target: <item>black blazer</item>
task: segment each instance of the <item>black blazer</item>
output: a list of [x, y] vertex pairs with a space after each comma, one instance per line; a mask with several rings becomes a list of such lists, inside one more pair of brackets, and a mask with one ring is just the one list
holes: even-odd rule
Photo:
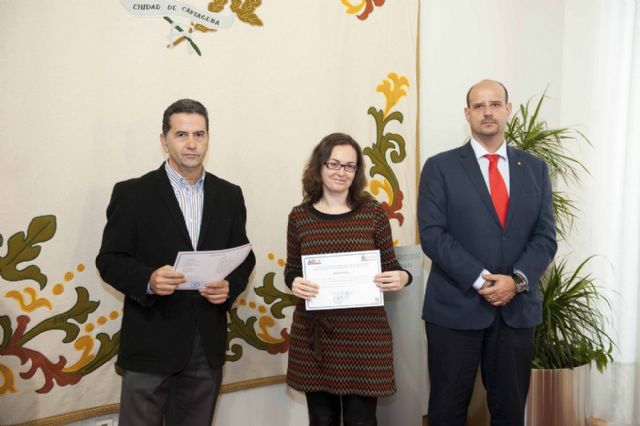
[[515, 268], [523, 272], [529, 280], [529, 291], [516, 295], [502, 310], [503, 319], [509, 326], [517, 328], [533, 327], [541, 321], [541, 304], [538, 281], [556, 253], [557, 247], [552, 205], [551, 185], [547, 165], [537, 157], [511, 147], [507, 147], [510, 176], [510, 201], [504, 230], [500, 223], [472, 147], [469, 142], [463, 146], [428, 158], [421, 175], [418, 203], [418, 218], [422, 249], [433, 262], [428, 278], [423, 311], [423, 320], [451, 329], [482, 329], [490, 326], [496, 314], [496, 308], [484, 300], [472, 286], [484, 268], [496, 274], [511, 274]]
[[[194, 332], [199, 331], [206, 355], [211, 366], [218, 367], [224, 363], [227, 331], [227, 312], [235, 299], [245, 288], [255, 263], [255, 257], [252, 251], [245, 261], [226, 278], [230, 284], [230, 298], [225, 304], [217, 305], [211, 304], [196, 291], [177, 291], [169, 296], [148, 295], [146, 291], [152, 272], [159, 267], [173, 264], [178, 251], [193, 251], [192, 245], [183, 216], [163, 164], [160, 168], [143, 176], [115, 184], [107, 212], [107, 223], [104, 230], [101, 248], [96, 259], [96, 265], [103, 280], [125, 295], [124, 308], [117, 365], [126, 370], [156, 373], [172, 373], [181, 369], [187, 361], [191, 351]], [[206, 172], [204, 183], [203, 214], [197, 250], [227, 249], [249, 243], [245, 230], [246, 212], [241, 188]]]

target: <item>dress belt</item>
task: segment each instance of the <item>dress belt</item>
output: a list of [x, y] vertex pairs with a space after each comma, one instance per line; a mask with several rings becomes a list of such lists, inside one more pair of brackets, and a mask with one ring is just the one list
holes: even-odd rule
[[311, 331], [313, 338], [312, 343], [313, 357], [318, 361], [322, 360], [323, 353], [323, 349], [321, 339], [321, 333], [324, 332], [331, 331], [332, 327], [330, 322], [327, 316], [320, 314], [316, 314], [312, 319], [311, 327]]

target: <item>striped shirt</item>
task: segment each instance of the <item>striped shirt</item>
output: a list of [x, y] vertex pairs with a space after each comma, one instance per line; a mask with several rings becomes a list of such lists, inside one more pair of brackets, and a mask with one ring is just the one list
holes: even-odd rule
[[201, 176], [194, 185], [190, 185], [189, 181], [178, 173], [170, 166], [168, 160], [165, 163], [165, 169], [177, 200], [184, 217], [185, 223], [192, 243], [192, 247], [196, 250], [198, 241], [202, 218], [204, 190], [204, 180], [205, 174], [204, 167]]

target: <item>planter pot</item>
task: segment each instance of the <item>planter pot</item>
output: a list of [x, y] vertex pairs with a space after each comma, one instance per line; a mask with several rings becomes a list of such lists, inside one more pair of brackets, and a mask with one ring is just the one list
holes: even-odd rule
[[590, 365], [588, 364], [572, 369], [532, 369], [531, 379], [526, 410], [526, 426], [588, 426], [590, 414], [589, 387]]

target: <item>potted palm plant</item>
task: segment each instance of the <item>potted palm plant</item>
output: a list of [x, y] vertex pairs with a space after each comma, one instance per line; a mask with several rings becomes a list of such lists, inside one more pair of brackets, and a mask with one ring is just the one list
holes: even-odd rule
[[[588, 257], [573, 270], [568, 267], [566, 259], [559, 259], [551, 265], [539, 283], [543, 307], [543, 322], [535, 329], [533, 368], [527, 406], [527, 422], [528, 426], [587, 425], [590, 417], [588, 387], [589, 371], [593, 362], [601, 373], [612, 359], [613, 342], [606, 331], [606, 320], [599, 308], [610, 308], [608, 300], [602, 293], [591, 276], [582, 272], [592, 257]], [[566, 148], [567, 142], [577, 141], [590, 143], [583, 133], [571, 128], [550, 128], [546, 122], [538, 117], [546, 94], [546, 90], [532, 109], [529, 102], [523, 104], [508, 123], [506, 137], [511, 145], [542, 158], [547, 163], [553, 182], [580, 183], [580, 173], [588, 172], [582, 163], [571, 157]], [[566, 239], [576, 216], [577, 209], [573, 201], [563, 192], [553, 191], [553, 204], [558, 239]]]

